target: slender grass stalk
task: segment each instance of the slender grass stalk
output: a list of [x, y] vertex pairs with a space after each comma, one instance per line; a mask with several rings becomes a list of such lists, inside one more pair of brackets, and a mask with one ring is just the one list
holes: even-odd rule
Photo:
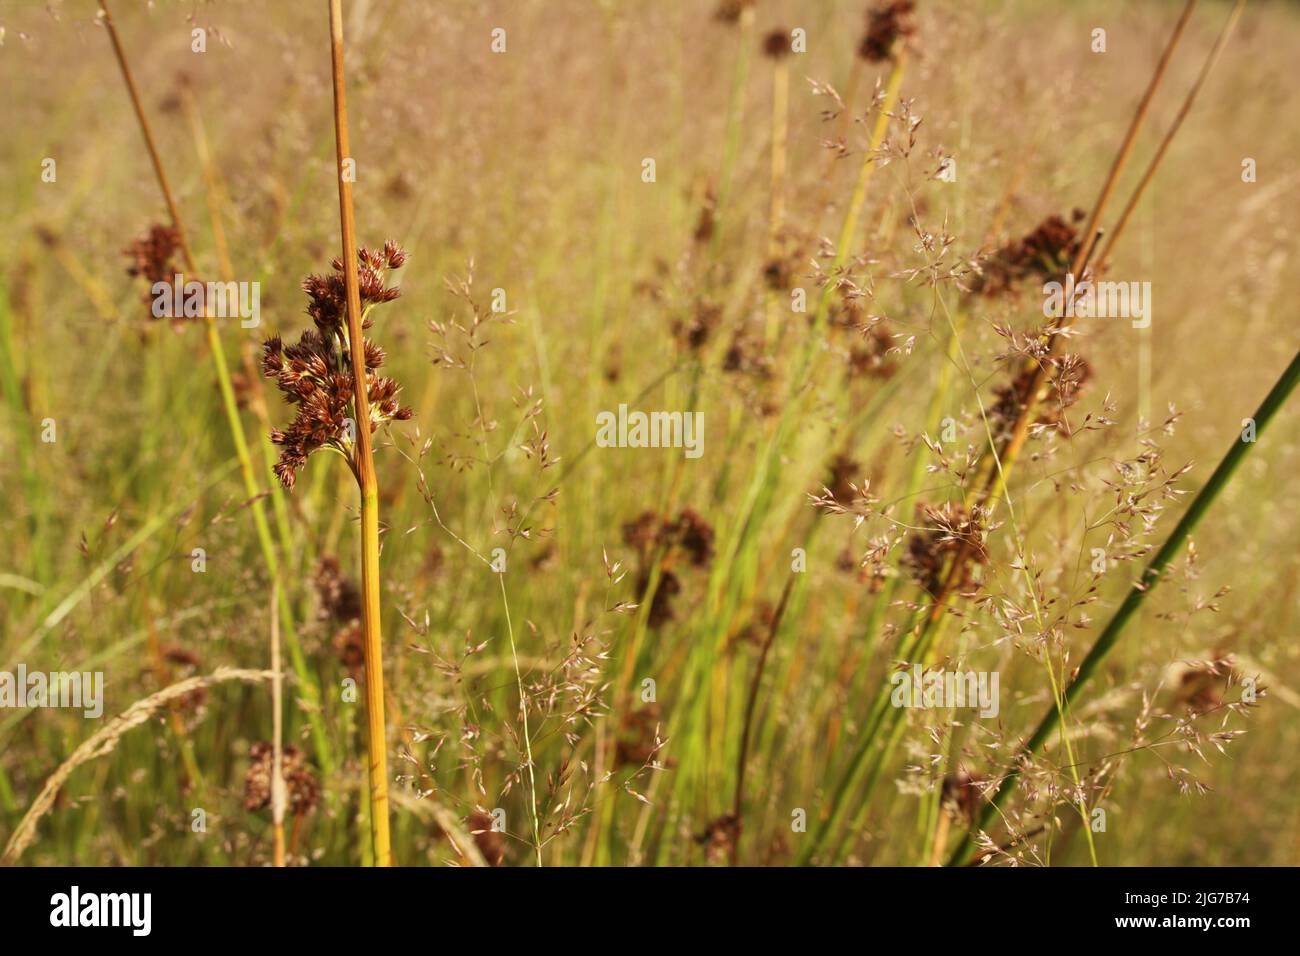
[[[901, 49], [895, 57], [853, 196], [848, 207], [836, 247], [830, 278], [822, 290], [808, 339], [797, 362], [791, 385], [790, 395], [752, 471], [753, 476], [744, 494], [734, 529], [720, 549], [709, 579], [707, 632], [688, 659], [683, 680], [683, 699], [688, 701], [670, 728], [670, 735], [681, 742], [680, 761], [671, 792], [680, 805], [686, 792], [695, 790], [706, 747], [699, 738], [706, 725], [709, 695], [700, 691], [712, 676], [719, 645], [738, 603], [734, 588], [739, 576], [734, 573], [740, 562], [751, 560], [761, 522], [754, 516], [765, 514], [774, 494], [778, 459], [806, 395], [805, 387], [810, 379], [837, 284], [834, 275], [847, 260], [875, 165], [875, 155], [883, 144], [905, 72], [906, 51]], [[667, 842], [660, 845], [657, 863], [666, 859]]]
[[907, 55], [906, 48], [900, 48], [894, 56], [893, 64], [872, 133], [868, 150], [864, 155], [837, 246], [838, 253], [836, 266], [841, 265], [853, 240], [870, 181], [877, 166], [875, 154], [883, 143], [906, 69]]
[[[222, 281], [233, 282], [236, 278], [227, 243], [222, 218], [222, 193], [219, 174], [212, 157], [199, 108], [198, 100], [190, 83], [184, 82], [181, 92], [181, 102], [189, 123], [205, 181], [207, 202], [214, 246]], [[262, 473], [267, 473], [273, 464], [272, 447], [267, 437], [271, 430], [270, 418], [250, 340], [245, 336], [240, 343], [240, 360], [249, 384], [248, 405], [254, 413], [263, 439], [259, 444]], [[297, 552], [289, 522], [286, 496], [278, 484], [272, 482], [269, 491], [281, 550], [290, 575], [294, 571], [292, 558]]]
[[351, 157], [348, 135], [341, 0], [329, 0], [334, 117], [344, 277], [347, 301], [347, 330], [353, 362], [356, 439], [355, 472], [361, 500], [362, 584], [365, 682], [368, 735], [371, 833], [375, 866], [391, 866], [380, 606], [378, 492], [371, 437], [371, 420], [364, 354], [356, 237], [351, 182], [343, 172], [344, 162]]
[[208, 675], [188, 678], [135, 702], [77, 747], [46, 781], [41, 790], [10, 837], [0, 857], [0, 866], [14, 865], [34, 838], [37, 824], [53, 807], [55, 800], [76, 768], [89, 761], [109, 754], [115, 749], [126, 732], [149, 721], [153, 714], [164, 706], [202, 689], [232, 681], [253, 684], [267, 680], [272, 675], [265, 671], [222, 667]]
[[271, 783], [271, 802], [274, 844], [273, 855], [274, 867], [285, 867], [285, 850], [284, 817], [286, 798], [283, 770], [282, 679], [279, 629], [277, 612], [278, 598], [278, 584], [273, 583], [270, 612], [273, 725], [272, 741], [273, 753]]
[[[182, 759], [184, 774], [189, 786], [181, 789], [192, 789], [201, 804], [204, 797], [206, 782], [194, 754], [194, 748], [178, 705], [174, 704], [168, 708], [168, 721]], [[156, 623], [157, 616], [149, 605], [153, 603], [147, 599], [140, 613], [147, 618], [147, 647], [152, 660], [155, 676], [160, 687], [171, 682], [159, 639]]]
[[36, 441], [32, 421], [34, 417], [24, 397], [22, 388], [23, 376], [19, 363], [20, 349], [11, 318], [9, 290], [0, 278], [0, 391], [3, 395], [15, 437], [13, 448], [22, 477], [32, 569], [40, 580], [45, 580], [48, 567], [44, 531], [49, 510], [45, 484], [36, 465]]
[[[787, 157], [789, 81], [789, 67], [787, 58], [783, 55], [773, 60], [772, 119], [769, 222], [767, 253], [769, 264], [774, 263], [781, 254], [781, 233], [785, 212], [785, 189]], [[778, 290], [768, 288], [766, 295], [765, 341], [771, 343], [777, 338], [778, 310]]]
[[[280, 584], [280, 568], [263, 501], [263, 493], [255, 474], [222, 343], [214, 318], [208, 313], [204, 318], [208, 343], [233, 444], [249, 500], [260, 548], [272, 582]], [[176, 232], [186, 271], [191, 277], [197, 274], [194, 258], [146, 115], [143, 108], [126, 55], [105, 0], [99, 0], [104, 22], [146, 146], [173, 227]], [[283, 587], [278, 589], [280, 610], [287, 643], [313, 734], [313, 740], [322, 771], [326, 776], [332, 771], [333, 761], [323, 721], [320, 715], [320, 694], [315, 680], [309, 672], [293, 623], [292, 610]]]
[[770, 625], [749, 687], [742, 724], [743, 728], [737, 761], [735, 792], [733, 804], [733, 816], [737, 827], [731, 850], [731, 866], [737, 865], [739, 860], [739, 849], [742, 830], [740, 826], [744, 807], [744, 791], [745, 773], [754, 714], [763, 675], [771, 648], [780, 629], [795, 578], [793, 572], [787, 579]]
[[[1162, 82], [1197, 1], [1188, 0], [1171, 33], [1146, 90], [1135, 111], [1127, 131], [1081, 234], [1082, 238], [1069, 272], [1077, 278], [1082, 277], [1096, 241], [1099, 222], [1117, 186], [1119, 177], [1130, 157], [1139, 131], [1147, 116], [1153, 99]], [[1046, 380], [1050, 363], [1038, 361], [1034, 374], [1022, 396], [1022, 412], [1016, 419], [1006, 442], [989, 471], [989, 487], [1004, 479], [1000, 474], [1016, 457], [1027, 439], [1039, 393]], [[1054, 322], [1049, 337], [1049, 350], [1059, 339], [1059, 331], [1067, 323], [1066, 310], [1062, 308], [1062, 313]], [[1117, 229], [1112, 231], [1109, 241], [1112, 246], [1120, 234]], [[1163, 148], [1155, 158], [1156, 165], [1163, 156]], [[957, 559], [963, 559], [963, 552], [958, 552]], [[1154, 164], [1148, 173], [1154, 174]], [[1200, 84], [1199, 78], [1193, 94]]]
[[[1102, 662], [1119, 640], [1130, 621], [1161, 580], [1164, 571], [1227, 485], [1234, 473], [1256, 442], [1249, 442], [1238, 436], [1169, 536], [1143, 572], [1079, 666], [1076, 674], [1057, 705], [1049, 709], [1022, 750], [1017, 764], [1031, 757], [1040, 749], [1060, 723], [1064, 712], [1082, 692]], [[1300, 382], [1300, 352], [1297, 353], [1253, 415], [1256, 438], [1260, 437]], [[1013, 791], [1020, 773], [1019, 766], [1012, 766], [982, 809], [975, 824], [949, 858], [949, 866], [965, 861], [971, 847], [973, 833], [983, 830]]]
[[1120, 148], [1116, 155], [1098, 198], [1081, 233], [1084, 237], [1070, 271], [1077, 276], [1082, 273], [1082, 263], [1091, 252], [1091, 243], [1103, 213], [1118, 183], [1119, 174], [1126, 165], [1136, 141], [1137, 134], [1145, 120], [1153, 100], [1198, 0], [1188, 0], [1168, 40], [1145, 92], [1136, 109]]
[[727, 116], [724, 153], [720, 176], [716, 207], [717, 222], [710, 244], [710, 252], [716, 256], [721, 247], [723, 217], [730, 196], [735, 164], [738, 156], [741, 138], [741, 131], [752, 52], [751, 48], [755, 17], [754, 7], [747, 5], [740, 14], [737, 53], [733, 73]]
[[1217, 62], [1246, 5], [1246, 0], [1237, 0], [1215, 41], [1198, 75], [1170, 126], [1149, 163], [1140, 181], [1111, 231], [1101, 252], [1096, 258], [1098, 272], [1105, 271], [1109, 263], [1110, 255], [1115, 243], [1127, 224], [1159, 167], [1172, 142], [1190, 111], [1201, 88]]
[[[1174, 27], [1126, 132], [1091, 212], [1070, 271], [1078, 276], [1082, 274], [1092, 255], [1098, 223], [1110, 201], [1156, 92], [1159, 88], [1197, 0], [1187, 0], [1180, 17]], [[1022, 395], [1022, 407], [1008, 439], [1000, 451], [990, 443], [989, 453], [984, 456], [986, 467], [981, 500], [990, 500], [1002, 493], [1012, 464], [1027, 437], [1038, 393], [1047, 374], [1048, 363], [1037, 364], [1032, 384]], [[893, 715], [894, 728], [883, 744], [883, 751], [876, 752], [874, 736], [887, 716], [879, 699], [871, 717], [871, 728], [849, 763], [836, 791], [845, 797], [863, 778], [867, 779], [860, 818], [865, 811], [865, 797], [871, 791], [881, 766], [897, 742], [901, 719], [898, 714]], [[949, 564], [949, 570], [940, 589], [931, 602], [909, 654], [928, 655], [936, 640], [935, 631], [944, 619], [944, 609], [962, 576], [965, 563], [970, 556], [971, 543], [964, 538]], [[844, 815], [843, 807], [836, 806], [801, 854], [801, 860], [806, 863], [818, 851], [833, 829], [833, 822]], [[1054, 345], [1059, 329], [1065, 321], [1064, 311], [1049, 334], [1049, 341]], [[1194, 96], [1208, 70], [1204, 70], [1190, 96]], [[1217, 42], [1209, 58], [1215, 59], [1220, 46]], [[1117, 230], [1111, 236], [1112, 244], [1117, 235]]]
[[541, 829], [537, 806], [537, 792], [531, 734], [528, 715], [528, 700], [522, 677], [513, 625], [505, 585], [504, 574], [497, 574], [503, 603], [509, 641], [519, 696], [520, 719], [522, 725], [528, 773], [531, 819], [533, 830], [535, 857], [538, 867], [543, 866]]

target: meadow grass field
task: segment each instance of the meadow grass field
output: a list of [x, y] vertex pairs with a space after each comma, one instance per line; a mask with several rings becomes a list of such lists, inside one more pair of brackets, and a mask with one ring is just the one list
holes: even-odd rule
[[[0, 853], [15, 865], [359, 865], [490, 865], [1270, 865], [1300, 863], [1300, 681], [1297, 312], [1300, 129], [1291, 100], [1300, 6], [1282, 2], [1051, 0], [544, 2], [344, 2], [348, 151], [339, 147], [327, 3], [108, 1], [0, 0], [0, 383]], [[1064, 316], [1044, 309], [1046, 284], [1080, 268], [1133, 292], [1125, 314]], [[102, 715], [18, 700], [23, 672], [102, 675]], [[205, 290], [196, 314], [157, 317], [155, 281], [176, 276], [244, 289], [243, 312]], [[353, 395], [364, 374], [373, 435], [373, 508]], [[942, 674], [969, 675], [979, 701], [921, 692]], [[352, 367], [361, 306], [376, 352]], [[355, 210], [357, 254], [340, 231], [340, 193]]]

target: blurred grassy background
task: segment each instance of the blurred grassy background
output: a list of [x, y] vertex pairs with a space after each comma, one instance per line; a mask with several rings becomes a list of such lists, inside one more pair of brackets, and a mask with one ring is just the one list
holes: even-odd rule
[[[897, 276], [928, 261], [910, 222], [957, 237], [949, 264], [1024, 234], [1049, 214], [1090, 206], [1180, 5], [1161, 2], [924, 2], [903, 92], [921, 123], [913, 151], [877, 171], [864, 218], [875, 301], [910, 350], [889, 380], [846, 373], [847, 335], [831, 339], [752, 542], [726, 574], [683, 569], [670, 623], [606, 609], [638, 600], [636, 553], [622, 529], [644, 511], [694, 509], [715, 528], [721, 562], [743, 516], [742, 502], [805, 322], [792, 319], [768, 380], [723, 369], [730, 330], [763, 323], [772, 69], [757, 43], [772, 28], [807, 30], [808, 53], [792, 57], [787, 219], [805, 271], [818, 237], [837, 233], [865, 134], [851, 128], [851, 158], [827, 160], [828, 125], [805, 77], [846, 90], [859, 69], [857, 111], [881, 68], [854, 65], [862, 2], [760, 2], [751, 34], [713, 19], [713, 3], [368, 3], [348, 4], [350, 100], [360, 241], [399, 240], [410, 252], [399, 301], [380, 310], [375, 334], [417, 414], [381, 451], [386, 627], [395, 769], [463, 822], [479, 807], [507, 809], [506, 862], [530, 862], [527, 783], [521, 780], [516, 691], [499, 580], [439, 525], [417, 485], [416, 452], [443, 522], [480, 552], [509, 548], [508, 604], [530, 693], [562, 702], [533, 716], [539, 787], [571, 800], [546, 862], [704, 862], [708, 821], [728, 809], [740, 706], [758, 651], [742, 634], [782, 592], [791, 548], [807, 544], [809, 572], [772, 648], [750, 768], [744, 861], [788, 861], [790, 808], [816, 815], [867, 699], [852, 680], [874, 594], [840, 555], [860, 556], [879, 529], [813, 515], [806, 498], [827, 483], [834, 452], [847, 451], [883, 501], [901, 498], [914, 458], [894, 433], [920, 434], [944, 359], [946, 326], [936, 290]], [[5, 105], [0, 123], [0, 342], [6, 406], [0, 438], [2, 657], [48, 669], [103, 669], [108, 715], [191, 671], [267, 665], [269, 593], [201, 332], [151, 323], [121, 249], [165, 215], [105, 36], [90, 2], [0, 2]], [[1296, 288], [1297, 128], [1287, 83], [1300, 43], [1296, 5], [1253, 1], [1118, 251], [1112, 274], [1154, 283], [1154, 322], [1146, 334], [1118, 321], [1088, 327], [1076, 344], [1095, 372], [1079, 416], [1113, 399], [1115, 425], [1023, 462], [1014, 490], [1037, 570], [1066, 594], [1085, 518], [1106, 508], [1106, 460], [1132, 456], [1139, 417], [1184, 413], [1173, 436], [1160, 439], [1168, 469], [1196, 461], [1182, 488], [1201, 482], [1300, 342], [1288, 289]], [[1096, 841], [1103, 864], [1293, 864], [1300, 861], [1297, 587], [1297, 411], [1285, 412], [1196, 537], [1198, 560], [1155, 596], [1075, 720], [1091, 770], [1126, 743], [1144, 690], [1172, 713], [1168, 667], [1229, 652], [1272, 691], [1225, 756], [1143, 752], [1127, 758], [1103, 800], [1110, 826]], [[202, 269], [218, 268], [209, 202], [215, 200], [237, 279], [262, 281], [263, 328], [221, 327], [231, 359], [307, 327], [300, 281], [338, 250], [324, 6], [224, 2], [117, 4], [114, 10]], [[25, 863], [254, 863], [269, 856], [268, 820], [241, 805], [249, 745], [271, 733], [266, 690], [224, 685], [175, 721], [156, 721], [72, 777]], [[348, 671], [311, 578], [323, 554], [354, 575], [356, 494], [338, 462], [316, 459], [282, 504], [293, 598], [339, 764], [296, 847], [309, 860], [355, 862], [361, 744], [355, 711], [336, 691]], [[1000, 725], [953, 760], [986, 773], [1050, 700], [1042, 670], [974, 612], [953, 657], [1003, 674]], [[0, 711], [0, 834], [11, 831], [46, 777], [94, 728], [68, 713]], [[910, 771], [935, 748], [918, 722], [848, 848], [858, 862], [924, 863], [917, 797], [938, 781]], [[1027, 329], [1040, 305], [1033, 291], [1022, 301], [980, 302], [962, 335], [966, 358], [943, 409], [978, 443], [977, 381], [986, 404], [1001, 379], [999, 323]], [[683, 468], [677, 452], [590, 451], [596, 413], [619, 406], [705, 411], [706, 454]], [[514, 323], [494, 325], [470, 377], [433, 366], [429, 323], [467, 314], [442, 283], [472, 261], [478, 301], [503, 288]], [[1127, 197], [1229, 8], [1209, 1], [1197, 12], [1119, 195]], [[709, 252], [692, 237], [722, 167], [733, 61], [743, 42], [752, 47], [736, 163]], [[395, 852], [404, 864], [459, 858], [414, 796], [394, 810]], [[604, 766], [617, 738], [644, 744], [644, 722], [664, 721], [666, 770], [636, 774]], [[544, 472], [521, 449], [520, 391], [532, 388], [558, 466]], [[672, 732], [703, 692], [687, 680], [709, 632], [719, 637], [706, 719]], [[181, 100], [182, 73], [193, 92], [221, 185], [212, 199]], [[624, 675], [656, 679], [660, 710], [640, 719], [615, 694]], [[576, 633], [610, 648], [601, 674], [562, 668]], [[673, 331], [708, 307], [720, 309], [718, 329], [698, 354]], [[694, 784], [675, 792], [673, 760], [693, 740], [707, 757]], [[1136, 570], [1127, 563], [1106, 578], [1091, 618], [1104, 620]], [[1167, 777], [1165, 759], [1190, 769], [1212, 792], [1183, 796]], [[124, 556], [113, 552], [167, 508], [185, 509]], [[53, 627], [41, 624], [99, 568], [105, 572]], [[488, 419], [494, 464], [464, 468]], [[933, 181], [938, 148], [958, 159], [957, 183]], [[1052, 862], [1087, 862], [1082, 840], [1063, 840]], [[634, 570], [611, 586], [601, 552]], [[948, 476], [932, 476], [926, 501], [953, 494]], [[584, 693], [614, 682], [588, 722]], [[530, 539], [503, 534], [529, 506]], [[1050, 479], [1078, 466], [1079, 490], [1062, 490]], [[264, 395], [273, 423], [289, 417], [272, 389]], [[1226, 585], [1218, 614], [1191, 609]], [[1069, 633], [1077, 662], [1096, 628]], [[208, 29], [207, 53], [190, 52], [192, 28]], [[208, 810], [208, 833], [191, 833], [192, 808]], [[1089, 51], [1091, 29], [1107, 29], [1107, 53]], [[1241, 182], [1242, 158], [1258, 161], [1258, 183]], [[190, 746], [203, 780], [183, 771], [182, 747]], [[490, 52], [494, 27], [507, 29], [507, 53]], [[57, 183], [40, 181], [43, 158], [57, 159]], [[206, 573], [191, 572], [193, 547], [207, 551]], [[56, 420], [57, 442], [40, 441], [43, 419]], [[643, 158], [656, 160], [656, 183], [641, 181]]]

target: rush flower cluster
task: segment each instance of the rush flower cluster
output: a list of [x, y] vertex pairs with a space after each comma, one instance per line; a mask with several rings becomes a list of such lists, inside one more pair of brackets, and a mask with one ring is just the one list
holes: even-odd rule
[[867, 15], [867, 29], [859, 48], [858, 55], [869, 62], [881, 62], [892, 57], [898, 43], [916, 33], [916, 26], [913, 19], [915, 8], [915, 0], [893, 0], [870, 10]]
[[[341, 258], [334, 258], [330, 275], [308, 275], [302, 286], [311, 301], [307, 310], [316, 327], [303, 333], [296, 345], [285, 345], [278, 335], [264, 342], [262, 372], [274, 380], [288, 402], [297, 407], [297, 415], [287, 428], [272, 430], [271, 441], [283, 449], [274, 470], [283, 487], [292, 489], [299, 471], [313, 452], [326, 448], [341, 453], [356, 472], [353, 357], [346, 324], [346, 295]], [[363, 330], [372, 327], [372, 307], [398, 298], [401, 289], [387, 286], [387, 274], [403, 266], [407, 254], [390, 239], [380, 251], [358, 249], [359, 270], [358, 274]], [[372, 433], [385, 423], [410, 419], [413, 411], [396, 400], [400, 387], [394, 380], [377, 374], [385, 359], [384, 350], [368, 339], [362, 339]]]
[[180, 248], [180, 233], [175, 228], [159, 224], [152, 224], [147, 233], [137, 238], [122, 251], [129, 261], [126, 271], [129, 276], [145, 278], [145, 290], [142, 295], [143, 302], [151, 302], [153, 297], [152, 289], [155, 283], [162, 282], [171, 283], [175, 274], [181, 271], [175, 261]]

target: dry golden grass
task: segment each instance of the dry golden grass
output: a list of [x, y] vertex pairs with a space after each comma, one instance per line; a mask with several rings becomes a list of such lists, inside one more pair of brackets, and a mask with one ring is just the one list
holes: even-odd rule
[[[1300, 46], [1300, 13], [1279, 2], [1228, 2], [920, 2], [911, 32], [873, 61], [858, 57], [868, 4], [773, 0], [718, 20], [717, 4], [344, 2], [347, 116], [331, 78], [324, 9], [224, 1], [189, 9], [112, 4], [119, 53], [87, 4], [17, 4], [1, 12], [0, 70], [11, 96], [0, 124], [0, 262], [0, 483], [12, 505], [0, 516], [0, 660], [44, 670], [103, 670], [108, 725], [58, 709], [0, 709], [0, 831], [21, 863], [264, 864], [387, 862], [442, 865], [934, 864], [954, 855], [972, 821], [983, 819], [991, 861], [1035, 864], [1295, 864], [1300, 847], [1297, 617], [1297, 409], [1280, 402], [1249, 449], [1238, 438], [1300, 346], [1287, 292], [1297, 284], [1297, 129], [1282, 83]], [[411, 255], [376, 336], [413, 417], [358, 436], [355, 475], [318, 455], [281, 491], [267, 434], [288, 417], [255, 368], [261, 340], [309, 329], [300, 282], [339, 253], [352, 342], [361, 335], [356, 248], [394, 238]], [[122, 250], [159, 222], [176, 227], [185, 274], [261, 283], [262, 326], [152, 322]], [[1153, 288], [1152, 324], [1043, 316], [1043, 280], [1086, 263]], [[892, 674], [918, 664], [1000, 675], [998, 716], [889, 706]], [[599, 446], [596, 416], [620, 408], [704, 413], [704, 453]], [[283, 747], [269, 690], [271, 600], [285, 652]], [[259, 799], [262, 741], [274, 741], [287, 807]], [[1038, 754], [994, 813], [987, 799], [1038, 727]], [[807, 50], [781, 56], [772, 32], [805, 31]], [[1191, 9], [1163, 72], [1157, 65], [1185, 9]], [[128, 715], [148, 732], [104, 737]], [[336, 175], [342, 159], [356, 159], [355, 185]]]

